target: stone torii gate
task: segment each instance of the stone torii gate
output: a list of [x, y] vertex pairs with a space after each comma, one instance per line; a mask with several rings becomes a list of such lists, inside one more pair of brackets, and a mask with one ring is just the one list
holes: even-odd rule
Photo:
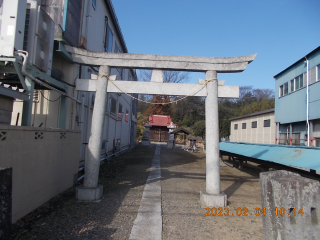
[[[71, 54], [74, 62], [83, 65], [99, 66], [99, 74], [97, 80], [87, 79], [78, 79], [76, 91], [96, 91], [95, 105], [93, 111], [91, 133], [89, 141], [87, 161], [85, 168], [84, 184], [78, 187], [76, 195], [79, 200], [93, 201], [101, 198], [103, 191], [103, 186], [98, 185], [98, 181], [100, 161], [100, 148], [102, 141], [102, 132], [107, 99], [107, 92], [137, 94], [150, 94], [187, 96], [188, 95], [206, 97], [205, 104], [206, 138], [206, 190], [200, 191], [200, 202], [202, 207], [224, 207], [227, 203], [227, 196], [220, 189], [219, 133], [218, 110], [218, 97], [223, 98], [239, 98], [239, 86], [223, 86], [223, 81], [217, 81], [217, 73], [223, 73], [242, 72], [246, 67], [248, 63], [252, 62], [255, 58], [257, 54], [237, 57], [197, 57], [175, 56], [117, 53], [92, 52], [85, 50], [66, 46], [66, 50]], [[116, 68], [153, 69], [153, 74], [151, 82], [122, 81], [115, 81], [117, 87], [107, 79], [114, 80], [114, 76], [109, 78], [111, 67]], [[205, 79], [208, 81], [199, 80], [199, 84], [163, 83], [161, 70], [189, 71], [198, 72], [205, 72]]]

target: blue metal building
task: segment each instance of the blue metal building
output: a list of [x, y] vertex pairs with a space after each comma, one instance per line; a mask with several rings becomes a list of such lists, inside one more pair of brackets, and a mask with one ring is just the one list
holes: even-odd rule
[[278, 144], [289, 144], [290, 138], [291, 137], [292, 145], [308, 145], [307, 139], [309, 139], [309, 146], [315, 146], [320, 147], [320, 64], [320, 47], [318, 47], [281, 72], [274, 76], [275, 80], [275, 112], [276, 132], [276, 136], [279, 140]]

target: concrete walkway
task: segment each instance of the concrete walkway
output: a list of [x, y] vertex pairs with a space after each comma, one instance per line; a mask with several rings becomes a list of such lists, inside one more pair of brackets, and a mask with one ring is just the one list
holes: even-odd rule
[[161, 204], [161, 189], [160, 180], [161, 176], [160, 163], [160, 146], [158, 143], [155, 153], [150, 171], [144, 190], [137, 217], [134, 222], [134, 223], [129, 240], [143, 239], [146, 240], [158, 240], [162, 239], [162, 227]]
[[[163, 144], [157, 144], [156, 150], [149, 176], [144, 191], [138, 214], [131, 232], [130, 239], [262, 239], [262, 225], [261, 216], [255, 216], [255, 208], [261, 208], [260, 197], [260, 189], [258, 176], [258, 172], [251, 172], [247, 170], [240, 170], [221, 164], [221, 178], [222, 182], [221, 187], [228, 195], [228, 205], [226, 208], [209, 209], [200, 208], [199, 201], [199, 193], [201, 189], [205, 189], [205, 154], [201, 152], [192, 153], [183, 151], [176, 151], [169, 149]], [[161, 160], [161, 172], [158, 168]]]

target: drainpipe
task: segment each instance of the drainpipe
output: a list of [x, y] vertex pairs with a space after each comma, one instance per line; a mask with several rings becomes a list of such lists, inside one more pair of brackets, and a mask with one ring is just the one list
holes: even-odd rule
[[307, 58], [305, 56], [307, 67], [307, 119], [306, 117], [307, 121], [307, 146], [311, 145], [309, 144], [310, 134], [309, 118], [308, 114], [309, 116], [309, 64], [308, 64], [309, 62]]
[[80, 101], [59, 90], [37, 79], [28, 73], [26, 71], [27, 60], [28, 56], [28, 52], [26, 51], [19, 50], [14, 53], [17, 55], [23, 57], [24, 61], [23, 59], [22, 69], [21, 70], [22, 74], [26, 76], [35, 82], [57, 92], [62, 95], [68, 97], [73, 100], [79, 103], [81, 103]]

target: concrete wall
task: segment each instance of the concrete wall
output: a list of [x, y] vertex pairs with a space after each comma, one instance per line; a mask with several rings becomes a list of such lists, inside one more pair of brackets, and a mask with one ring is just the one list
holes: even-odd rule
[[[268, 144], [275, 144], [275, 132], [274, 113], [266, 113], [260, 115], [252, 116], [234, 120], [231, 121], [230, 142], [245, 142], [249, 143]], [[267, 120], [270, 119], [270, 127], [264, 127], [264, 120]], [[257, 128], [252, 128], [252, 122], [257, 120]], [[242, 129], [242, 123], [246, 123], [246, 129]], [[238, 130], [233, 129], [235, 124], [238, 124]]]
[[13, 186], [12, 219], [13, 223], [50, 199], [73, 185], [78, 176], [79, 156], [80, 132], [71, 130], [27, 127], [20, 127], [0, 125], [0, 132], [2, 137], [0, 139], [0, 167], [12, 167], [13, 171]]

